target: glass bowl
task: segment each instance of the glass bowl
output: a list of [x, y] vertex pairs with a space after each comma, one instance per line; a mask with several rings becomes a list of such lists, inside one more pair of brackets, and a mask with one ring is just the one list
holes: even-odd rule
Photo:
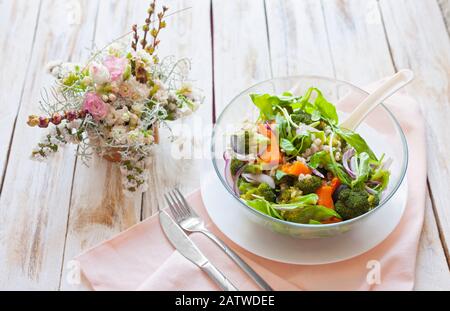
[[255, 222], [273, 231], [299, 238], [317, 238], [334, 236], [348, 231], [357, 226], [364, 226], [365, 222], [370, 222], [372, 215], [381, 209], [389, 207], [389, 202], [400, 186], [405, 176], [408, 159], [408, 152], [406, 138], [397, 120], [385, 105], [380, 105], [372, 111], [356, 131], [365, 139], [378, 157], [385, 153], [385, 159], [392, 158], [392, 163], [390, 167], [391, 175], [388, 187], [384, 190], [379, 205], [367, 213], [356, 218], [332, 224], [299, 224], [273, 218], [254, 209], [245, 204], [233, 190], [233, 186], [225, 174], [225, 161], [223, 156], [228, 146], [230, 139], [230, 135], [240, 128], [245, 120], [257, 120], [259, 112], [252, 102], [249, 93], [261, 93], [280, 94], [286, 91], [290, 91], [297, 95], [302, 95], [311, 87], [315, 87], [321, 90], [326, 99], [336, 105], [341, 123], [345, 119], [345, 115], [352, 111], [355, 107], [367, 97], [368, 93], [350, 83], [320, 76], [291, 76], [289, 77], [276, 78], [259, 83], [247, 89], [235, 97], [226, 107], [220, 115], [213, 130], [211, 145], [212, 159], [214, 168], [221, 182], [228, 192], [233, 196], [245, 215]]

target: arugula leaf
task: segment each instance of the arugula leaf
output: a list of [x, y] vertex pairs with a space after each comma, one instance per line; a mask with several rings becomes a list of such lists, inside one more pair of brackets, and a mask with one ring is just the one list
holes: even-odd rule
[[361, 186], [368, 180], [370, 172], [369, 157], [369, 156], [366, 152], [362, 152], [362, 153], [356, 156], [356, 179], [351, 182], [351, 186], [352, 188]]
[[[303, 97], [302, 96], [298, 102], [291, 104], [292, 109], [300, 109], [310, 114], [312, 121], [317, 121], [321, 119], [325, 120], [329, 123], [333, 125], [338, 124], [338, 117], [336, 109], [334, 105], [326, 100], [321, 91], [318, 88], [310, 87]], [[313, 92], [316, 92], [317, 96], [313, 104], [310, 101]]]
[[347, 129], [342, 128], [338, 127], [333, 128], [337, 134], [349, 144], [358, 152], [356, 153], [361, 153], [365, 152], [369, 155], [370, 159], [377, 161], [377, 157], [371, 149], [366, 142], [359, 134]]
[[281, 138], [280, 142], [280, 146], [284, 151], [287, 155], [293, 155], [297, 154], [297, 150], [292, 143], [292, 142], [287, 139], [283, 138]]
[[323, 224], [321, 222], [311, 219], [310, 219], [308, 224], [313, 224], [318, 225]]
[[245, 203], [256, 210], [257, 210], [265, 214], [278, 219], [283, 219], [283, 217], [279, 214], [277, 210], [275, 210], [269, 202], [264, 199], [256, 199], [252, 200], [245, 200]]

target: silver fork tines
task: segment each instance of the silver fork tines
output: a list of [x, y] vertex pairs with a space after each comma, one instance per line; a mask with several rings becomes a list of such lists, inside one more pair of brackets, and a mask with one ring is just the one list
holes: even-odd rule
[[265, 290], [273, 290], [261, 277], [232, 250], [222, 241], [206, 228], [205, 224], [202, 218], [200, 218], [194, 210], [188, 203], [185, 198], [177, 188], [172, 189], [174, 190], [168, 192], [164, 196], [169, 206], [169, 208], [176, 221], [180, 227], [189, 232], [199, 232], [204, 234], [220, 247], [223, 251], [251, 277], [259, 286]]

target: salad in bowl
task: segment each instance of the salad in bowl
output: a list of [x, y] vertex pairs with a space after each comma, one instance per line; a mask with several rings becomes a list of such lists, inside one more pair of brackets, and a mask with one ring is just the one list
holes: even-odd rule
[[376, 154], [371, 147], [359, 133], [340, 127], [338, 115], [335, 105], [328, 101], [319, 88], [312, 87], [305, 89], [302, 95], [295, 95], [289, 92], [274, 94], [262, 92], [247, 94], [260, 115], [254, 120], [244, 120], [238, 130], [231, 133], [223, 156], [225, 161], [224, 174], [227, 183], [234, 193], [245, 205], [271, 218], [290, 223], [310, 225], [321, 225], [345, 222], [363, 215], [373, 210], [380, 204], [383, 194], [390, 181], [392, 159], [382, 154]]

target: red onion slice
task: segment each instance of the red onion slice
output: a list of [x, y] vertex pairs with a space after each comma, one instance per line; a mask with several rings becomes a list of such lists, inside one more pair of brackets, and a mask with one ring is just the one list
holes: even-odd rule
[[[357, 161], [356, 157], [352, 157], [350, 160], [350, 169], [353, 173], [354, 172], [357, 170]], [[356, 175], [355, 172], [354, 174]]]
[[312, 173], [321, 178], [325, 178], [325, 177], [321, 172], [316, 169], [312, 169]]
[[373, 189], [367, 186], [365, 186], [365, 190], [369, 193], [373, 195], [376, 195], [377, 193], [378, 192]]
[[349, 161], [351, 162], [354, 158], [355, 151], [352, 147], [351, 149], [348, 149], [343, 155], [342, 160], [344, 168], [351, 178], [356, 178], [356, 175], [351, 167], [349, 167]]
[[242, 174], [242, 177], [251, 183], [265, 183], [269, 185], [272, 189], [275, 189], [275, 183], [272, 177], [268, 175], [264, 174], [252, 174], [244, 173], [246, 174]]

